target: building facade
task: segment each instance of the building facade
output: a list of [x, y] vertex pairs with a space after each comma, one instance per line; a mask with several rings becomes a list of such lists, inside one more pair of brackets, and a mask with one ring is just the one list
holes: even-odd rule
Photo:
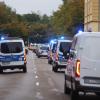
[[85, 11], [84, 16], [84, 31], [92, 31], [96, 32], [100, 31], [100, 0], [85, 0], [85, 9], [84, 13]]

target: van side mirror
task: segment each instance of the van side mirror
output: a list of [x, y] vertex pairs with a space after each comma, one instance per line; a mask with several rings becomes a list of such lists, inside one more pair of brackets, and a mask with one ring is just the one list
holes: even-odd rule
[[70, 57], [72, 58], [76, 56], [76, 50], [70, 50]]

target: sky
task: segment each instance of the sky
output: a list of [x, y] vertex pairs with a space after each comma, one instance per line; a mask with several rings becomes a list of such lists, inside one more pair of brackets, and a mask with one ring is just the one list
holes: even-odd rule
[[13, 9], [11, 10], [16, 10], [16, 13], [21, 14], [25, 14], [34, 12], [37, 13], [37, 12], [41, 14], [41, 15], [46, 14], [49, 16], [52, 15], [53, 11], [56, 11], [62, 3], [62, 0], [0, 0], [0, 1], [4, 1], [6, 5], [7, 5]]

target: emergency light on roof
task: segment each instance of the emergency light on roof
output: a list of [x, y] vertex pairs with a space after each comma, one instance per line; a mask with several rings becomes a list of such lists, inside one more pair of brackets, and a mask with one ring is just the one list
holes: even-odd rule
[[49, 42], [51, 43], [55, 43], [57, 39], [53, 39]]
[[64, 39], [63, 35], [61, 38], [62, 39]]
[[52, 41], [51, 39], [50, 43], [54, 43], [53, 39]]
[[4, 40], [4, 37], [1, 37], [1, 40]]
[[82, 30], [79, 30], [78, 33], [82, 33]]

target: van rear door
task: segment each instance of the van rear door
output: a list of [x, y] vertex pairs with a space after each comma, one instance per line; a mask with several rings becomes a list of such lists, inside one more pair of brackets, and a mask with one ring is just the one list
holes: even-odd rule
[[2, 57], [1, 61], [4, 62], [18, 61], [21, 59], [19, 58], [23, 58], [22, 61], [24, 61], [24, 55], [22, 42], [5, 42], [1, 43], [1, 51]]
[[80, 76], [81, 80], [81, 84], [87, 85], [88, 84], [92, 85], [90, 86], [94, 85], [98, 85], [96, 84], [100, 85], [100, 37], [89, 36], [84, 39], [83, 47], [81, 55], [80, 67], [81, 65], [80, 70], [80, 74], [81, 72]]

